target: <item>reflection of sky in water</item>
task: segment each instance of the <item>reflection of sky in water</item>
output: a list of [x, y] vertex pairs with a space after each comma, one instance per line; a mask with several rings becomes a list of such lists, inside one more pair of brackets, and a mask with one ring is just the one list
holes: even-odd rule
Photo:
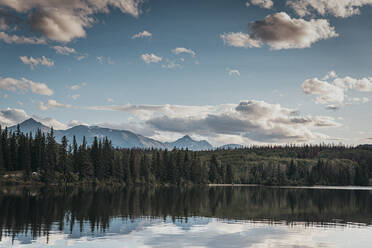
[[[220, 221], [216, 219], [194, 217], [187, 220], [178, 220], [173, 223], [171, 219], [153, 219], [147, 218], [131, 220], [116, 218], [110, 222], [110, 227], [105, 233], [98, 231], [91, 233], [89, 224], [85, 224], [81, 233], [79, 225], [75, 225], [71, 234], [67, 226], [63, 232], [54, 231], [49, 234], [49, 244], [46, 243], [46, 237], [40, 237], [35, 240], [31, 240], [30, 236], [19, 235], [15, 239], [13, 247], [69, 247], [100, 247], [104, 248], [129, 247], [180, 247], [211, 247], [215, 248], [226, 247], [232, 248], [249, 247], [257, 248], [270, 247], [371, 247], [372, 227], [347, 227], [343, 226], [329, 227], [310, 227], [302, 225], [289, 226], [283, 225], [272, 225], [261, 223], [230, 221]], [[0, 247], [12, 247], [12, 238], [3, 236]]]

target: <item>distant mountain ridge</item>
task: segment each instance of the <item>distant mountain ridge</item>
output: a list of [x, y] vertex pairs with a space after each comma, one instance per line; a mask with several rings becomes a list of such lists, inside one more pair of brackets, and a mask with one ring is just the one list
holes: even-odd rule
[[209, 150], [213, 149], [213, 146], [205, 140], [197, 141], [193, 140], [190, 136], [186, 135], [185, 136], [173, 142], [166, 142], [165, 145], [170, 148], [184, 149], [197, 150]]
[[237, 144], [225, 144], [227, 145], [223, 145], [219, 147], [218, 148], [218, 149], [227, 150], [231, 150], [244, 148], [244, 146]]
[[[84, 136], [89, 144], [93, 143], [94, 137], [101, 138], [107, 137], [110, 141], [111, 140], [114, 147], [127, 148], [146, 148], [169, 149], [178, 148], [178, 149], [201, 150], [210, 150], [215, 148], [206, 140], [196, 141], [187, 135], [173, 142], [162, 142], [125, 130], [119, 130], [95, 126], [78, 125], [65, 130], [54, 130], [55, 137], [57, 141], [60, 141], [63, 136], [66, 136], [70, 142], [73, 140], [73, 136], [75, 136], [78, 144], [82, 143], [83, 138]], [[8, 130], [15, 133], [19, 124], [20, 131], [24, 133], [30, 133], [35, 134], [39, 128], [44, 133], [50, 132], [50, 128], [37, 121], [31, 118], [8, 128]]]

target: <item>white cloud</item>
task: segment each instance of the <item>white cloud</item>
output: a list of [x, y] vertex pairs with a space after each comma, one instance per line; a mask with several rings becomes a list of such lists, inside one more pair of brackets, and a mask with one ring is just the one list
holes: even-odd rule
[[53, 94], [53, 90], [52, 90], [46, 85], [47, 84], [34, 82], [25, 78], [20, 79], [9, 78], [11, 77], [5, 78], [1, 78], [0, 76], [0, 90], [12, 91], [15, 92], [15, 91], [26, 92], [30, 90], [31, 92], [42, 95], [46, 95], [49, 96]]
[[101, 56], [99, 56], [96, 58], [99, 63], [102, 64], [103, 64], [103, 57]]
[[21, 55], [20, 59], [22, 62], [23, 63], [29, 65], [32, 70], [34, 70], [37, 66], [42, 65], [48, 67], [53, 67], [54, 65], [54, 61], [44, 56], [40, 57], [42, 58], [22, 56]]
[[79, 61], [80, 61], [85, 59], [89, 56], [86, 54], [82, 54], [84, 55], [80, 55], [75, 58]]
[[101, 106], [91, 107], [90, 109], [97, 110], [120, 111], [130, 113], [142, 120], [144, 123], [163, 135], [171, 133], [184, 134], [191, 134], [203, 137], [218, 137], [222, 140], [225, 135], [230, 138], [252, 140], [256, 142], [302, 142], [328, 138], [326, 135], [314, 132], [314, 129], [323, 128], [339, 127], [340, 125], [332, 117], [322, 116], [299, 115], [297, 109], [284, 108], [278, 104], [271, 104], [261, 101], [253, 101], [242, 101], [238, 104], [230, 104], [198, 106], [164, 105], [147, 105]]
[[35, 44], [39, 45], [42, 44], [46, 44], [46, 40], [42, 38], [32, 37], [27, 37], [15, 35], [8, 35], [8, 34], [4, 32], [0, 32], [0, 40], [2, 40], [6, 43], [11, 44]]
[[18, 24], [22, 23], [22, 19], [12, 14], [10, 11], [0, 8], [0, 30], [4, 30], [12, 28], [17, 28]]
[[83, 125], [88, 126], [88, 124], [77, 120], [70, 120], [67, 125], [68, 127], [72, 127], [80, 125]]
[[303, 82], [302, 87], [304, 93], [311, 95], [316, 95], [315, 102], [319, 104], [328, 104], [327, 109], [334, 110], [339, 107], [346, 102], [347, 104], [358, 103], [364, 103], [368, 102], [368, 97], [357, 98], [359, 97], [349, 98], [346, 94], [348, 91], [353, 90], [359, 92], [372, 92], [372, 78], [363, 78], [357, 79], [349, 77], [338, 77], [335, 71], [331, 71], [324, 77], [320, 80], [317, 78], [308, 79]]
[[69, 87], [71, 90], [76, 90], [80, 89], [81, 86], [79, 85], [73, 85]]
[[250, 35], [240, 32], [235, 33], [231, 32], [229, 33], [225, 33], [220, 36], [224, 42], [226, 44], [230, 46], [236, 47], [247, 48], [254, 48], [252, 47], [258, 48], [262, 46], [262, 42], [260, 40], [252, 39]]
[[53, 46], [53, 48], [56, 52], [56, 53], [64, 55], [67, 55], [71, 54], [76, 53], [76, 50], [73, 48], [72, 48], [65, 46]]
[[114, 60], [113, 60], [109, 57], [97, 56], [96, 58], [98, 62], [98, 63], [102, 64], [106, 63], [111, 65], [116, 63], [115, 62]]
[[24, 110], [20, 109], [8, 108], [4, 110], [0, 110], [0, 125], [4, 127], [5, 126], [10, 126], [22, 121], [23, 121], [29, 117]]
[[79, 90], [80, 88], [85, 87], [89, 84], [85, 82], [82, 82], [84, 83], [68, 86], [66, 87], [69, 88], [71, 90], [76, 91], [74, 90]]
[[151, 38], [152, 36], [153, 35], [149, 32], [145, 30], [136, 34], [131, 37], [132, 39], [141, 38]]
[[73, 100], [77, 100], [80, 96], [79, 94], [75, 94], [71, 96]]
[[287, 5], [294, 9], [297, 14], [301, 16], [311, 15], [313, 11], [321, 15], [329, 14], [338, 17], [344, 18], [360, 14], [360, 8], [367, 5], [372, 5], [372, 0], [288, 0]]
[[362, 98], [356, 97], [354, 97], [350, 99], [350, 101], [351, 103], [362, 104], [369, 102], [369, 99], [366, 97], [360, 97]]
[[162, 61], [162, 57], [156, 55], [152, 53], [150, 54], [143, 54], [141, 55], [141, 59], [146, 63], [148, 64], [153, 63], [158, 63]]
[[304, 93], [312, 95], [318, 95], [318, 96], [315, 101], [320, 104], [338, 103], [339, 104], [343, 103], [345, 98], [345, 94], [344, 89], [338, 87], [333, 84], [329, 83], [325, 81], [322, 81], [317, 78], [313, 78], [313, 79], [304, 80], [306, 81], [302, 84], [302, 88], [304, 92]]
[[288, 14], [282, 12], [271, 15], [268, 15], [265, 19], [253, 22], [250, 26], [251, 34], [240, 33], [242, 32], [234, 33], [225, 33], [221, 35], [224, 43], [230, 46], [247, 48], [260, 47], [265, 43], [270, 46], [272, 50], [289, 49], [299, 49], [311, 47], [312, 44], [316, 42], [338, 36], [334, 27], [330, 26], [329, 20], [321, 19], [314, 19], [308, 20], [291, 18]]
[[65, 104], [59, 103], [55, 100], [48, 100], [46, 104], [44, 104], [44, 103], [40, 101], [39, 108], [38, 106], [39, 110], [45, 111], [51, 108], [70, 108], [73, 106], [69, 104]]
[[329, 105], [325, 108], [328, 110], [335, 110], [333, 111], [338, 110], [341, 109], [339, 108], [341, 107], [336, 105], [330, 104], [332, 105]]
[[267, 8], [268, 9], [272, 8], [274, 4], [272, 0], [251, 0], [251, 4], [253, 5], [257, 5], [263, 8]]
[[238, 76], [239, 78], [240, 74], [240, 71], [236, 69], [228, 69], [228, 72], [229, 76]]
[[178, 55], [183, 53], [187, 53], [192, 55], [194, 58], [196, 55], [196, 54], [193, 50], [182, 47], [176, 47], [178, 48], [172, 49], [172, 53]]
[[143, 1], [141, 0], [59, 0], [17, 0], [13, 1], [5, 0], [0, 0], [0, 6], [3, 6], [28, 16], [28, 23], [32, 29], [42, 34], [46, 37], [51, 40], [62, 42], [69, 42], [76, 38], [86, 37], [86, 30], [84, 29], [91, 27], [95, 22], [94, 14], [99, 13], [109, 13], [111, 8], [117, 8], [123, 13], [129, 14], [135, 17], [138, 17], [140, 13], [140, 6]]
[[173, 61], [170, 61], [166, 64], [162, 64], [162, 68], [169, 69], [179, 68], [180, 70], [182, 67], [182, 65], [177, 63]]
[[327, 73], [322, 79], [322, 80], [326, 80], [334, 78], [337, 78], [337, 73], [335, 71], [331, 71]]
[[33, 115], [29, 115], [22, 109], [21, 109], [8, 108], [4, 110], [0, 109], [0, 125], [4, 127], [5, 126], [12, 126], [24, 121], [27, 119], [31, 118], [31, 117], [45, 125], [49, 127], [53, 126], [56, 129], [64, 129], [68, 126], [52, 118], [46, 117], [45, 118]]

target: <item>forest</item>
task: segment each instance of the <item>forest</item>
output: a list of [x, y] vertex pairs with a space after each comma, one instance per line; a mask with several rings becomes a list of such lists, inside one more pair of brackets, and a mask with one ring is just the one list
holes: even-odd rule
[[50, 133], [44, 133], [39, 130], [35, 135], [22, 133], [19, 129], [14, 133], [0, 127], [0, 183], [4, 185], [9, 184], [48, 184], [57, 185], [80, 184], [154, 185], [177, 185], [236, 184], [285, 185], [356, 185], [361, 186], [372, 185], [372, 150], [369, 146], [349, 147], [341, 145], [300, 145], [250, 147], [227, 150], [220, 149], [205, 151], [143, 149], [125, 149], [115, 148], [107, 138], [100, 139], [96, 137], [90, 146], [85, 140], [79, 146], [74, 138], [71, 142], [65, 136], [59, 141], [55, 140], [53, 128]]

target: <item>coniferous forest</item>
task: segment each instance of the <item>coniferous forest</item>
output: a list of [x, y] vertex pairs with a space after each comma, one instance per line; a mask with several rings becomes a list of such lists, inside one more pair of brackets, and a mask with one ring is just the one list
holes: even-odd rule
[[277, 146], [253, 147], [229, 150], [193, 151], [186, 150], [126, 149], [114, 148], [107, 138], [101, 139], [95, 138], [93, 143], [89, 146], [85, 140], [79, 146], [74, 138], [71, 142], [65, 136], [59, 141], [55, 140], [53, 130], [46, 134], [39, 130], [35, 135], [22, 133], [19, 129], [14, 133], [0, 127], [0, 183], [5, 184], [52, 184], [101, 183], [131, 185], [143, 184], [154, 185], [213, 184], [249, 184], [282, 185], [371, 185], [372, 171], [372, 149], [368, 147], [352, 147], [327, 145]]

